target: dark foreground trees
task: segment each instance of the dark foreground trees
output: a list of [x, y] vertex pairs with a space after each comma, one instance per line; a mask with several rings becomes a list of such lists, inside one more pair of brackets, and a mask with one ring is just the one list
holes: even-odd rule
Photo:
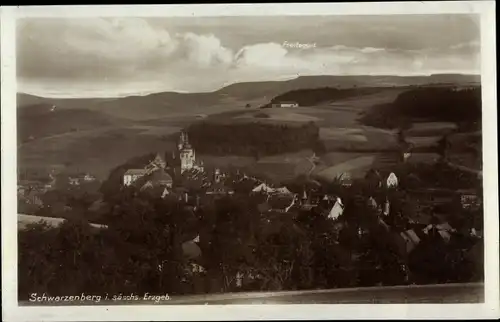
[[[405, 219], [408, 214], [404, 204], [399, 205], [394, 201], [394, 210], [399, 213], [396, 219], [384, 218], [393, 227], [389, 229], [381, 223], [377, 214], [367, 203], [370, 194], [354, 184], [349, 188], [337, 187], [345, 206], [344, 214], [336, 222], [325, 218], [329, 208], [305, 210], [296, 213], [260, 212], [259, 207], [262, 200], [242, 194], [204, 201], [199, 209], [194, 209], [175, 198], [164, 199], [129, 188], [109, 197], [109, 211], [106, 217], [107, 229], [92, 228], [87, 222], [73, 218], [55, 229], [41, 224], [19, 232], [19, 300], [27, 300], [32, 293], [59, 295], [87, 293], [104, 295], [157, 294], [183, 294], [246, 291], [272, 291], [426, 283], [463, 282], [481, 280], [482, 263], [480, 259], [481, 249], [477, 241], [453, 235], [448, 243], [444, 242], [438, 233], [433, 232], [415, 248], [408, 258], [398, 242], [399, 233], [406, 226], [392, 223]], [[184, 243], [198, 237], [201, 256], [186, 253]], [[199, 273], [188, 271], [191, 259], [205, 268], [205, 272]], [[391, 200], [401, 199], [401, 195], [391, 194]]]

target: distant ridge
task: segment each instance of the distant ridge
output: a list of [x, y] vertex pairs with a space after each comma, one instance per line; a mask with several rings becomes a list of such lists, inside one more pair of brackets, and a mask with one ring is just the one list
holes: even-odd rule
[[249, 102], [252, 106], [266, 104], [274, 97], [292, 90], [330, 87], [334, 88], [373, 87], [400, 87], [434, 85], [459, 86], [476, 86], [480, 84], [480, 75], [450, 74], [437, 74], [428, 76], [372, 76], [366, 75], [354, 76], [300, 76], [289, 80], [246, 82], [232, 84], [212, 92], [187, 93], [169, 92], [161, 92], [140, 96], [136, 95], [116, 98], [48, 98], [22, 93], [17, 93], [17, 106], [21, 108], [38, 108], [42, 106], [56, 106], [58, 110], [67, 109], [88, 109], [103, 112], [113, 116], [137, 120], [163, 117], [167, 114], [177, 114], [189, 111], [193, 113], [204, 113], [206, 108], [215, 108], [221, 110], [230, 110], [244, 107]]
[[144, 95], [134, 94], [125, 96], [104, 98], [50, 98], [22, 92], [18, 92], [18, 100], [21, 99], [22, 103], [17, 105], [28, 105], [38, 103], [42, 100], [50, 99], [53, 100], [99, 100], [103, 101], [133, 97], [146, 97], [158, 95], [187, 95], [220, 94], [240, 92], [248, 87], [254, 87], [262, 90], [267, 87], [296, 86], [300, 85], [307, 86], [330, 86], [347, 87], [355, 85], [358, 86], [369, 86], [373, 87], [382, 86], [389, 86], [387, 83], [394, 83], [390, 86], [408, 86], [441, 83], [479, 83], [481, 80], [481, 75], [477, 74], [462, 74], [446, 73], [444, 74], [437, 74], [413, 76], [373, 75], [312, 75], [300, 76], [287, 80], [238, 82], [223, 87], [217, 90], [206, 92], [201, 92], [169, 91], [145, 94]]

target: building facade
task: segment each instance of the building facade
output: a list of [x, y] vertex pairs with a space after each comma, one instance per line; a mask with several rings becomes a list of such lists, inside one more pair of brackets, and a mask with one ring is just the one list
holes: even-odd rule
[[178, 147], [180, 157], [181, 169], [181, 173], [193, 169], [203, 171], [203, 162], [196, 162], [196, 157], [194, 149], [189, 142], [188, 135], [187, 133], [183, 131], [180, 136]]

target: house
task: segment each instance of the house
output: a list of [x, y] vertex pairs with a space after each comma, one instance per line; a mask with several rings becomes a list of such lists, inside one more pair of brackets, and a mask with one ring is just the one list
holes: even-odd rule
[[282, 102], [274, 103], [273, 102], [272, 107], [275, 108], [284, 108], [297, 107], [300, 105], [296, 102], [288, 101], [280, 101]]
[[371, 197], [368, 200], [368, 206], [372, 208], [373, 209], [378, 209], [378, 207], [379, 207], [377, 202], [376, 202], [375, 198]]
[[159, 169], [165, 169], [167, 165], [165, 160], [164, 159], [160, 154], [161, 153], [157, 153], [154, 158], [145, 168], [146, 169], [150, 171], [153, 171]]
[[293, 193], [286, 187], [275, 188], [275, 193], [279, 194], [288, 195], [292, 195]]
[[153, 173], [155, 173], [160, 170], [165, 171], [163, 170], [167, 168], [167, 164], [163, 157], [158, 152], [153, 159], [144, 168], [140, 169], [130, 169], [125, 172], [123, 176], [123, 186], [129, 186], [133, 183], [142, 178]]
[[209, 195], [230, 195], [234, 194], [234, 190], [232, 188], [228, 187], [222, 183], [220, 182], [219, 182], [212, 185], [207, 189], [206, 194]]
[[391, 172], [388, 177], [386, 183], [387, 187], [390, 188], [396, 188], [398, 185], [398, 179], [394, 172]]
[[351, 186], [353, 181], [350, 173], [346, 172], [344, 173], [343, 173], [339, 176], [339, 180], [340, 180], [342, 186], [346, 187], [350, 187]]
[[[80, 174], [73, 176], [69, 176], [68, 179], [68, 183], [71, 185], [77, 186], [80, 185], [85, 182], [86, 183], [95, 181], [96, 179], [97, 178], [92, 175], [87, 173], [82, 173], [84, 174]], [[56, 179], [52, 180], [55, 181], [55, 180]]]
[[156, 187], [172, 188], [173, 182], [173, 180], [171, 176], [166, 172], [162, 169], [159, 169], [143, 177], [138, 181], [137, 181], [141, 186], [141, 190], [144, 189]]
[[148, 170], [144, 169], [128, 169], [123, 176], [123, 183], [125, 186], [129, 186], [133, 183], [140, 178], [144, 177], [147, 173], [148, 175]]
[[386, 199], [385, 203], [384, 201], [383, 210], [383, 215], [388, 216], [390, 213], [390, 204], [389, 200]]
[[477, 209], [480, 207], [481, 201], [476, 192], [472, 189], [462, 189], [457, 191], [457, 192], [460, 196], [460, 201], [463, 209]]
[[437, 224], [429, 224], [422, 230], [427, 236], [430, 232], [435, 231], [442, 237], [444, 241], [449, 242], [451, 238], [451, 233], [455, 232], [457, 231], [446, 222], [445, 223]]
[[344, 209], [344, 206], [340, 198], [337, 198], [337, 200], [333, 207], [331, 209], [328, 215], [328, 218], [334, 220], [338, 219], [343, 213]]
[[77, 177], [69, 177], [68, 180], [69, 184], [72, 185], [80, 185], [80, 179]]
[[410, 195], [417, 200], [420, 206], [429, 206], [444, 205], [449, 203], [453, 201], [453, 199], [456, 195], [456, 191], [450, 189], [432, 188], [427, 188], [425, 189], [409, 189], [407, 190]]
[[404, 241], [405, 252], [408, 254], [413, 250], [414, 250], [417, 245], [421, 242], [422, 238], [422, 237], [418, 235], [418, 230], [413, 229], [409, 229], [411, 230], [404, 231], [399, 234], [400, 238]]
[[25, 193], [24, 198], [24, 199], [28, 204], [40, 207], [43, 206], [43, 203], [40, 197], [40, 193], [34, 190], [30, 190], [29, 192]]
[[266, 183], [262, 183], [256, 187], [253, 190], [252, 188], [252, 192], [257, 193], [271, 193], [275, 192], [275, 189], [269, 186]]

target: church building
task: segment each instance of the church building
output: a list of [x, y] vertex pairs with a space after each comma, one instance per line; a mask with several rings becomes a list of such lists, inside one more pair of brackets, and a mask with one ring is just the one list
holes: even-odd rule
[[181, 132], [181, 133], [178, 145], [178, 149], [180, 158], [181, 165], [181, 174], [189, 170], [196, 169], [194, 170], [204, 171], [203, 161], [197, 163], [196, 158], [195, 151], [189, 142], [188, 135], [185, 131]]

